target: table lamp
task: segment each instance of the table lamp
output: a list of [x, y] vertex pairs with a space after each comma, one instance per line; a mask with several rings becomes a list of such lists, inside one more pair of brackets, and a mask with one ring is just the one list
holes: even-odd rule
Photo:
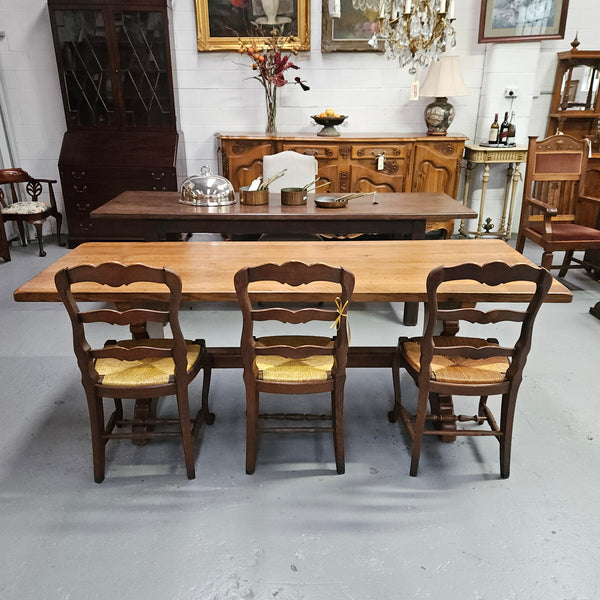
[[443, 55], [438, 62], [432, 64], [421, 89], [421, 96], [436, 97], [435, 101], [428, 105], [424, 110], [425, 121], [428, 127], [427, 134], [441, 136], [446, 135], [447, 130], [454, 118], [455, 114], [454, 106], [447, 101], [449, 96], [466, 96], [469, 92], [464, 83], [460, 70], [458, 56], [452, 55]]

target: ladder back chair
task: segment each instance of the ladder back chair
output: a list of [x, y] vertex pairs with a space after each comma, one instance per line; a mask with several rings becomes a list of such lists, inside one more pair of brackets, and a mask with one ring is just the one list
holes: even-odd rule
[[[43, 257], [47, 254], [43, 246], [42, 229], [47, 217], [52, 216], [56, 221], [58, 242], [61, 247], [65, 245], [61, 240], [62, 215], [57, 209], [53, 185], [57, 180], [36, 178], [32, 177], [25, 171], [19, 168], [11, 168], [7, 169], [0, 169], [0, 210], [4, 222], [15, 221], [18, 227], [22, 245], [27, 246], [27, 238], [24, 223], [30, 223], [35, 227], [39, 250], [39, 256]], [[38, 201], [43, 192], [43, 184], [47, 184], [49, 202]], [[23, 200], [17, 190], [19, 184], [23, 184], [20, 188], [25, 191], [21, 196], [30, 198], [27, 200]], [[5, 190], [1, 188], [6, 183]], [[7, 193], [10, 189], [10, 199]]]
[[[551, 285], [552, 277], [546, 269], [523, 264], [511, 266], [501, 262], [493, 262], [482, 265], [464, 264], [452, 267], [439, 267], [431, 271], [427, 279], [427, 302], [423, 336], [414, 338], [400, 337], [393, 369], [395, 404], [388, 418], [393, 423], [400, 416], [412, 440], [411, 476], [417, 475], [423, 437], [428, 434], [453, 439], [456, 435], [473, 436], [495, 436], [500, 445], [500, 470], [502, 478], [508, 478], [510, 473], [511, 444], [515, 406], [524, 368], [531, 345], [534, 320]], [[533, 295], [525, 310], [498, 308], [486, 312], [473, 308], [441, 309], [438, 299], [438, 291], [442, 284], [459, 280], [472, 280], [488, 286], [497, 286], [516, 281], [531, 281]], [[465, 337], [448, 335], [433, 335], [438, 321], [447, 322], [463, 321], [488, 327], [503, 322], [520, 323], [516, 343], [502, 345], [494, 338]], [[438, 395], [480, 396], [476, 415], [427, 414], [428, 400], [435, 406]], [[410, 416], [402, 403], [400, 384], [400, 369], [402, 365], [418, 387], [416, 416]], [[442, 429], [443, 422], [462, 423], [471, 421], [479, 425], [487, 422], [490, 428], [470, 428]], [[500, 419], [498, 423], [487, 402], [491, 395], [501, 395]], [[439, 428], [425, 429], [426, 421], [431, 422]]]
[[[293, 261], [279, 265], [271, 264], [243, 268], [236, 273], [234, 281], [243, 319], [241, 346], [246, 394], [247, 439], [246, 444], [246, 472], [251, 475], [255, 470], [258, 432], [311, 432], [324, 431], [333, 433], [336, 468], [338, 474], [345, 472], [343, 425], [343, 398], [348, 348], [348, 336], [346, 327], [347, 309], [354, 287], [354, 276], [347, 270], [322, 264], [309, 265]], [[252, 290], [259, 288], [252, 284], [274, 282], [298, 287], [315, 281], [332, 282], [332, 308], [310, 307], [296, 308], [252, 306]], [[311, 394], [329, 392], [331, 396], [331, 414], [271, 413], [259, 413], [259, 397], [261, 392], [276, 394]], [[333, 337], [313, 335], [274, 335], [254, 337], [255, 322], [268, 321], [300, 327], [312, 321], [329, 322], [337, 331]], [[268, 427], [259, 425], [267, 420], [309, 422], [305, 425]], [[310, 426], [311, 421], [331, 421], [331, 426]]]
[[[73, 331], [73, 344], [87, 400], [90, 420], [93, 455], [94, 480], [101, 484], [105, 475], [105, 445], [109, 439], [131, 439], [142, 443], [155, 436], [169, 435], [181, 437], [188, 479], [193, 479], [195, 475], [193, 439], [202, 421], [212, 425], [215, 416], [208, 410], [208, 395], [210, 383], [210, 364], [204, 340], [189, 341], [184, 339], [178, 317], [181, 295], [181, 280], [175, 272], [165, 268], [156, 268], [138, 264], [127, 266], [114, 262], [97, 265], [83, 265], [58, 271], [55, 277], [56, 287], [69, 315]], [[140, 283], [158, 285], [151, 288], [167, 295], [168, 307], [150, 309], [141, 305], [81, 310], [74, 297], [72, 285], [86, 282], [94, 282], [116, 288]], [[92, 329], [106, 324], [129, 327], [131, 331], [145, 329], [147, 322], [170, 326], [171, 338], [151, 339], [142, 335], [141, 339], [108, 340], [102, 348], [92, 346], [88, 340], [93, 333]], [[157, 417], [153, 409], [147, 417], [124, 418], [122, 399], [143, 399], [176, 395], [178, 418]], [[203, 371], [202, 404], [195, 418], [191, 419], [187, 387], [202, 368]], [[109, 418], [105, 420], [103, 398], [114, 398], [114, 409]], [[127, 427], [128, 431], [114, 432], [115, 427]]]
[[[529, 137], [528, 153], [521, 213], [516, 248], [522, 254], [526, 238], [543, 248], [541, 266], [547, 269], [559, 269], [559, 276], [564, 278], [569, 268], [589, 268], [585, 261], [573, 256], [575, 251], [600, 249], [600, 230], [595, 228], [600, 206], [600, 198], [585, 195], [585, 180], [587, 169], [589, 148], [587, 140], [580, 140], [568, 135], [555, 135], [539, 141], [533, 136]], [[565, 251], [564, 259], [561, 264], [553, 264], [554, 251]]]

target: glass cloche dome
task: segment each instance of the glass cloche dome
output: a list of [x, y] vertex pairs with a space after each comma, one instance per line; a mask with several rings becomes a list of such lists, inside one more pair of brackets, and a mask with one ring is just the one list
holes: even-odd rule
[[236, 200], [235, 199], [234, 189], [230, 181], [224, 177], [212, 174], [209, 166], [202, 166], [200, 175], [194, 175], [189, 177], [182, 183], [180, 191], [181, 195], [179, 202], [185, 204], [199, 206], [222, 206], [234, 204]]

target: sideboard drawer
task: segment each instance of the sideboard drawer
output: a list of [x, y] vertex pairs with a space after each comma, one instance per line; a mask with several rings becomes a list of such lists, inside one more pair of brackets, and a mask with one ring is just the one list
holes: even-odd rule
[[352, 145], [351, 155], [352, 159], [371, 159], [375, 160], [378, 156], [383, 155], [387, 159], [396, 158], [394, 159], [407, 158], [409, 151], [409, 145], [389, 145], [361, 144], [361, 145]]
[[318, 159], [338, 159], [339, 155], [339, 146], [313, 144], [309, 145], [292, 143], [284, 143], [281, 148], [285, 151], [294, 151], [301, 154], [313, 156]]

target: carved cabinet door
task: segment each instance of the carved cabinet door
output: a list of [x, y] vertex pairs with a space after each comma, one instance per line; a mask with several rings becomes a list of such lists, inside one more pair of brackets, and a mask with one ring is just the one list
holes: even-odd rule
[[247, 186], [255, 179], [262, 174], [262, 160], [263, 156], [274, 153], [272, 145], [269, 141], [258, 145], [255, 141], [235, 140], [227, 140], [222, 143], [223, 174], [232, 184], [236, 192], [242, 186]]
[[[459, 179], [460, 165], [464, 144], [444, 141], [416, 143], [414, 153], [411, 192], [444, 192], [452, 197], [456, 198]], [[440, 222], [427, 221], [426, 231], [444, 230], [447, 238], [452, 235], [454, 227], [454, 221]]]
[[415, 143], [413, 174], [411, 192], [444, 192], [451, 196], [456, 198], [460, 165], [463, 148], [462, 144], [440, 141], [441, 142], [421, 143]]

